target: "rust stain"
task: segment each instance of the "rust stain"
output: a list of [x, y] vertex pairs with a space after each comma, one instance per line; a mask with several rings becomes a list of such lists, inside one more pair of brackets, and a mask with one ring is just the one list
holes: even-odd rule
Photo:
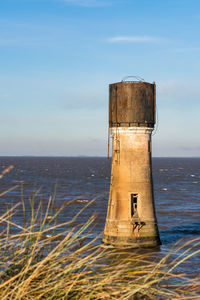
[[124, 127], [137, 126], [154, 127], [155, 121], [156, 94], [155, 87], [155, 83], [153, 84], [145, 82], [118, 82], [120, 83], [110, 84], [109, 87], [109, 127]]

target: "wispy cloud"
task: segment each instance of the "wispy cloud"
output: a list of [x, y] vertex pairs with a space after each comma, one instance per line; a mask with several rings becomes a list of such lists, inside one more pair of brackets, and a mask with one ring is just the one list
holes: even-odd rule
[[111, 5], [114, 2], [112, 1], [106, 0], [108, 1], [100, 0], [58, 0], [64, 2], [67, 4], [79, 6], [88, 7], [98, 7]]
[[17, 46], [15, 47], [22, 46], [29, 46], [40, 45], [44, 44], [42, 40], [29, 38], [25, 38], [19, 39], [15, 38], [11, 39], [13, 38], [0, 38], [0, 46], [10, 46], [14, 47]]
[[21, 41], [17, 39], [4, 38], [0, 38], [0, 46], [5, 46], [16, 45], [14, 46], [21, 44], [22, 41]]
[[165, 51], [174, 53], [189, 52], [199, 52], [200, 50], [200, 46], [194, 46], [189, 47], [178, 47], [172, 48], [172, 47], [168, 49], [165, 50]]
[[[174, 79], [166, 81], [158, 81], [157, 84], [157, 89], [158, 99], [162, 99], [162, 106], [166, 106], [169, 108], [171, 104], [174, 110], [177, 108], [183, 110], [193, 109], [194, 106], [196, 110], [200, 107], [199, 98], [200, 91], [199, 84], [199, 79], [197, 78], [198, 79], [192, 78], [194, 79], [182, 80]], [[190, 102], [188, 102], [188, 99], [190, 99]]]
[[200, 14], [198, 14], [194, 16], [196, 19], [200, 19]]
[[5, 93], [1, 93], [0, 91], [0, 100], [4, 100], [8, 98], [9, 96], [9, 95]]
[[166, 40], [164, 39], [159, 37], [147, 36], [116, 36], [114, 37], [108, 38], [107, 41], [111, 43], [120, 43], [124, 42], [141, 43], [145, 43], [158, 42]]

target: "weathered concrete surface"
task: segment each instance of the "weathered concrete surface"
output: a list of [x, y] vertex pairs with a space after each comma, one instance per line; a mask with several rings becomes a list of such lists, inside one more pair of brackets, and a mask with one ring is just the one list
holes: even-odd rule
[[159, 245], [160, 242], [154, 206], [152, 175], [151, 160], [151, 135], [153, 128], [145, 127], [112, 127], [112, 134], [113, 142], [111, 180], [109, 200], [106, 223], [104, 232], [103, 243], [107, 245], [112, 245], [116, 247], [150, 247]]

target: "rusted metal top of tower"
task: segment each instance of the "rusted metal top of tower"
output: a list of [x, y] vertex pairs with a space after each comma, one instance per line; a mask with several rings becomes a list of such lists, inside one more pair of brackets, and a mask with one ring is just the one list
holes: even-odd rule
[[109, 85], [109, 127], [141, 126], [150, 127], [154, 127], [155, 121], [156, 99], [156, 87], [155, 83], [152, 84], [141, 80], [139, 81], [123, 81], [115, 83]]

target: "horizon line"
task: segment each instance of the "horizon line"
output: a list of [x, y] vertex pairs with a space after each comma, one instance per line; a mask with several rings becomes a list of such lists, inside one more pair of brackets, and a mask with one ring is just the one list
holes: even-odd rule
[[[103, 158], [107, 158], [109, 159], [113, 157], [111, 156], [107, 157], [106, 155], [0, 155], [0, 159], [2, 157], [14, 157], [12, 158], [19, 157], [25, 157], [29, 158], [33, 157], [44, 158], [48, 158], [52, 157], [52, 158], [56, 157], [67, 158], [98, 158], [96, 157]], [[196, 155], [192, 156], [152, 156], [152, 158], [200, 158], [200, 156], [195, 156]]]

